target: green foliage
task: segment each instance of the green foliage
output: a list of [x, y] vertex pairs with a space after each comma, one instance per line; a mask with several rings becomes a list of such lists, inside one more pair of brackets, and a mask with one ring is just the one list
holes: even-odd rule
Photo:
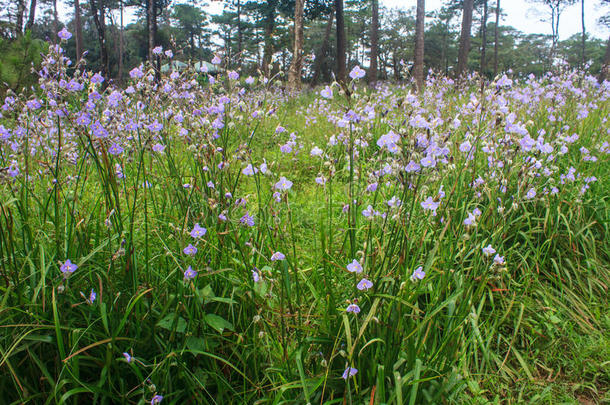
[[0, 96], [3, 96], [8, 89], [10, 89], [15, 92], [28, 91], [30, 87], [36, 83], [38, 77], [33, 70], [38, 71], [42, 59], [42, 55], [48, 47], [47, 43], [38, 39], [34, 39], [28, 31], [26, 34], [13, 40], [0, 38]]

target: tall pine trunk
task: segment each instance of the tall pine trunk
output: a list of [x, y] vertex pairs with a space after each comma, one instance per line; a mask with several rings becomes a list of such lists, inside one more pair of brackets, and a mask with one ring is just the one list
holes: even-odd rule
[[33, 26], [35, 19], [35, 14], [37, 2], [36, 0], [31, 0], [30, 5], [28, 20], [25, 26], [24, 32], [25, 31], [29, 30]]
[[77, 61], [80, 61], [83, 53], [83, 35], [81, 17], [80, 5], [79, 0], [74, 0], [74, 9], [75, 17], [74, 15], [75, 27], [75, 31], [76, 55]]
[[240, 67], [241, 69], [242, 64], [243, 54], [242, 56], [243, 50], [243, 37], [241, 19], [241, 1], [237, 0], [237, 7], [236, 11], [237, 15], [237, 20], [238, 42], [238, 67]]
[[118, 80], [121, 84], [123, 80], [123, 64], [124, 42], [124, 23], [123, 19], [124, 15], [124, 9], [123, 0], [120, 0], [119, 4], [120, 8], [120, 21], [119, 44], [119, 49], [118, 72]]
[[154, 0], [147, 0], [147, 18], [148, 40], [148, 59], [150, 63], [154, 63], [154, 56], [152, 51], [155, 46], [155, 41], [154, 24], [153, 22], [156, 17], [155, 14]]
[[327, 55], [329, 46], [330, 38], [331, 33], [334, 19], [334, 10], [331, 10], [326, 26], [325, 32], [322, 44], [319, 52], [315, 59], [314, 72], [311, 85], [312, 87], [316, 85], [319, 79], [323, 65]]
[[498, 73], [498, 35], [500, 16], [500, 0], [497, 0], [495, 13], [496, 20], [495, 18], [494, 37], [494, 78]]
[[464, 0], [462, 20], [460, 43], [458, 57], [457, 75], [461, 76], [465, 74], [468, 66], [468, 56], [469, 52], [472, 21], [473, 5], [473, 0]]
[[273, 39], [273, 35], [275, 28], [275, 13], [277, 4], [277, 0], [267, 0], [267, 9], [265, 13], [265, 19], [264, 23], [265, 31], [265, 41], [263, 55], [262, 70], [265, 76], [269, 76], [271, 72], [270, 65], [272, 60], [272, 56], [274, 52]]
[[379, 26], [379, 5], [378, 0], [371, 0], [372, 11], [371, 26], [371, 41], [370, 62], [370, 66], [369, 70], [368, 75], [369, 84], [374, 85], [377, 80], [378, 74], [378, 48]]
[[288, 87], [295, 90], [300, 88], [301, 84], [301, 76], [303, 56], [303, 24], [304, 4], [304, 0], [295, 0], [294, 36], [294, 46], [293, 57], [289, 72], [288, 81]]
[[59, 23], [57, 7], [57, 0], [52, 0], [53, 12], [53, 36], [52, 43], [56, 44], [57, 40], [57, 36], [59, 31]]
[[424, 40], [425, 18], [425, 0], [417, 0], [416, 22], [415, 43], [415, 49], [413, 73], [417, 85], [418, 91], [422, 91], [424, 87]]
[[108, 54], [105, 33], [105, 12], [103, 2], [100, 2], [99, 7], [96, 3], [96, 0], [89, 0], [91, 11], [97, 31], [98, 35], [98, 39], [100, 46], [100, 50], [102, 62], [102, 73], [105, 78], [109, 78], [109, 73]]
[[17, 12], [16, 19], [15, 32], [15, 36], [18, 37], [22, 35], [23, 31], [23, 21], [26, 7], [25, 4], [25, 0], [17, 0]]
[[581, 53], [582, 51], [581, 58], [581, 69], [585, 70], [586, 58], [586, 39], [585, 18], [585, 0], [581, 0], [581, 12], [582, 34], [582, 46]]
[[480, 73], [483, 78], [486, 73], [486, 67], [487, 63], [486, 58], [487, 34], [487, 29], [488, 7], [488, 1], [484, 0], [483, 5], [484, 9], [483, 12], [483, 16], [481, 24], [481, 58]]
[[337, 35], [337, 79], [339, 83], [346, 84], [346, 79], [346, 41], [344, 17], [343, 0], [335, 0], [336, 25]]

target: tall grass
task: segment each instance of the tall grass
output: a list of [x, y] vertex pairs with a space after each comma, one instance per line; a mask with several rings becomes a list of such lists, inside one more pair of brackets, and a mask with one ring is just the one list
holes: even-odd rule
[[135, 68], [129, 89], [105, 88], [79, 66], [71, 73], [59, 47], [52, 47], [44, 62], [38, 94], [29, 98], [19, 95], [5, 99], [1, 120], [0, 166], [6, 168], [0, 187], [0, 392], [5, 403], [150, 403], [157, 394], [167, 403], [427, 403], [551, 401], [568, 398], [606, 399], [610, 377], [607, 366], [609, 262], [608, 151], [608, 87], [576, 72], [514, 81], [505, 76], [483, 88], [430, 76], [425, 93], [416, 96], [408, 87], [384, 85], [372, 90], [353, 79], [347, 94], [336, 85], [320, 93], [284, 94], [274, 78], [237, 79], [230, 71], [200, 87], [193, 72], [175, 73], [157, 82], [148, 67]]

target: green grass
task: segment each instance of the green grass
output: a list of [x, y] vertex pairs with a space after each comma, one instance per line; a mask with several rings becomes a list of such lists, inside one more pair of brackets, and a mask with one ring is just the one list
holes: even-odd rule
[[[20, 145], [38, 144], [35, 154], [12, 153], [6, 143], [0, 145], [0, 167], [18, 163], [21, 174], [0, 183], [0, 403], [147, 403], [156, 393], [164, 396], [163, 403], [355, 404], [484, 403], [605, 403], [610, 401], [610, 317], [607, 310], [610, 261], [609, 158], [597, 148], [607, 137], [608, 93], [584, 81], [582, 99], [562, 87], [566, 79], [539, 82], [562, 97], [563, 104], [553, 97], [531, 105], [511, 98], [509, 90], [488, 89], [483, 100], [476, 88], [431, 84], [418, 107], [401, 86], [375, 92], [361, 87], [349, 99], [339, 93], [323, 110], [314, 106], [314, 92], [286, 99], [272, 86], [225, 107], [225, 124], [216, 140], [209, 124], [196, 121], [191, 104], [169, 99], [147, 84], [130, 99], [147, 103], [141, 112], [121, 103], [122, 119], [107, 123], [112, 138], [126, 149], [120, 157], [109, 155], [110, 140], [100, 140], [68, 120], [47, 120], [41, 112], [7, 113], [0, 123], [8, 128], [31, 125]], [[429, 131], [446, 141], [452, 159], [417, 176], [401, 170], [380, 180], [377, 191], [365, 192], [373, 171], [422, 159], [414, 140], [428, 131], [409, 127], [408, 120], [420, 112], [433, 115], [438, 109], [445, 122]], [[553, 174], [536, 176], [524, 169], [531, 154], [514, 147], [520, 136], [512, 134], [513, 144], [503, 145], [507, 112], [496, 111], [497, 97], [507, 97], [509, 109], [535, 139], [542, 128], [557, 152], [564, 136], [578, 133], [579, 139], [549, 165]], [[361, 112], [366, 105], [375, 106], [376, 118], [340, 128], [327, 121], [327, 113], [341, 117], [348, 107]], [[116, 125], [138, 114], [147, 114], [165, 124], [162, 132], [120, 130]], [[505, 180], [506, 193], [499, 192], [481, 147], [494, 145], [505, 166], [494, 171]], [[213, 91], [196, 90], [195, 104], [208, 108], [224, 93], [234, 97], [237, 89], [216, 84]], [[401, 135], [398, 156], [380, 151], [375, 142], [391, 129]], [[182, 253], [195, 222], [208, 229], [193, 258]], [[355, 288], [361, 277], [345, 270], [353, 259], [359, 260], [374, 288], [364, 293]], [[428, 196], [436, 196], [442, 183], [445, 195], [435, 217], [419, 205]], [[265, 158], [273, 174], [246, 176], [240, 172], [250, 162], [258, 167]], [[188, 136], [177, 135], [180, 128], [160, 111], [183, 111]], [[276, 203], [272, 187], [282, 175], [294, 182]], [[468, 133], [477, 150], [471, 161], [457, 149]], [[490, 244], [506, 259], [506, 266], [497, 265], [480, 250]], [[298, 154], [282, 154], [278, 147], [289, 140], [295, 131]], [[370, 221], [360, 214], [370, 204], [388, 216]], [[68, 258], [80, 267], [65, 280], [59, 267]], [[562, 186], [558, 177], [573, 166], [581, 177]], [[475, 207], [481, 210], [476, 227], [466, 228], [463, 221]], [[485, 107], [471, 115], [464, 108], [472, 95]], [[402, 200], [401, 209], [389, 210], [384, 202], [394, 195]], [[255, 227], [240, 225], [239, 218], [247, 211], [255, 218]], [[594, 102], [586, 119], [576, 118], [581, 104]], [[80, 95], [66, 94], [67, 105], [76, 112]], [[325, 146], [331, 136], [345, 135], [345, 145]], [[325, 149], [326, 159], [308, 155], [313, 144]], [[597, 163], [582, 160], [582, 145], [598, 158]], [[584, 195], [579, 194], [585, 177], [597, 176]], [[415, 283], [410, 276], [419, 265], [427, 275]], [[193, 281], [182, 280], [189, 265], [199, 273]], [[355, 298], [361, 310], [358, 316], [345, 311]], [[359, 369], [354, 378], [340, 378], [347, 366]], [[356, 198], [359, 206], [343, 214], [343, 205]], [[167, 146], [163, 154], [150, 152], [157, 141]], [[285, 253], [286, 261], [269, 261], [276, 250]], [[550, 106], [564, 122], [548, 121]], [[538, 191], [534, 200], [523, 197], [532, 186]], [[558, 196], [542, 193], [553, 186], [561, 187]], [[247, 209], [235, 205], [235, 198], [247, 198]], [[475, 189], [471, 185], [480, 175], [487, 183]], [[324, 188], [313, 181], [318, 175], [328, 178]], [[253, 282], [252, 269], [260, 270], [261, 282]], [[115, 163], [121, 164], [125, 179], [115, 174]], [[93, 303], [86, 301], [92, 288], [98, 295]], [[252, 111], [275, 112], [251, 118]], [[455, 129], [451, 122], [459, 115], [462, 124]], [[37, 122], [58, 128], [54, 134]], [[306, 126], [306, 114], [318, 121]], [[288, 131], [275, 134], [278, 124]], [[124, 351], [136, 359], [127, 363]], [[229, 221], [217, 219], [224, 211]], [[229, 168], [217, 168], [223, 159]]]

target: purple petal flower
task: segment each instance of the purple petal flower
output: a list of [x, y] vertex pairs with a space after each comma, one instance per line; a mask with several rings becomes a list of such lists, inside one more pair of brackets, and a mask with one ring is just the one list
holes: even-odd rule
[[490, 256], [497, 252], [496, 251], [491, 245], [490, 243], [489, 245], [483, 248], [482, 249], [482, 250], [485, 255], [486, 256]]
[[367, 279], [365, 278], [364, 278], [357, 284], [357, 288], [362, 291], [365, 291], [373, 287], [373, 283]]
[[163, 396], [159, 395], [155, 395], [151, 400], [150, 404], [152, 405], [156, 405], [161, 403], [163, 399]]
[[358, 66], [355, 66], [349, 74], [352, 79], [359, 79], [364, 77], [366, 73], [366, 72], [357, 65]]
[[422, 266], [420, 266], [416, 269], [415, 269], [411, 277], [411, 280], [416, 281], [417, 279], [421, 280], [425, 277], [425, 273]]
[[58, 37], [63, 40], [67, 40], [71, 38], [72, 36], [72, 35], [65, 27], [60, 31], [57, 33]]
[[278, 251], [274, 253], [273, 254], [270, 259], [272, 261], [281, 261], [285, 260], [285, 255], [282, 253]]
[[191, 244], [188, 245], [188, 246], [183, 249], [183, 253], [187, 255], [193, 256], [197, 253], [198, 249], [194, 246]]
[[361, 311], [359, 306], [357, 304], [353, 303], [347, 306], [349, 307], [346, 308], [346, 312], [350, 312], [356, 314], [357, 314]]
[[280, 177], [279, 181], [274, 186], [276, 190], [282, 191], [286, 191], [290, 189], [292, 187], [293, 183], [289, 180], [288, 180], [284, 177]]
[[61, 265], [60, 270], [66, 276], [68, 276], [74, 272], [78, 267], [77, 265], [72, 263], [69, 258]]
[[355, 368], [351, 367], [347, 367], [342, 376], [342, 378], [346, 380], [350, 377], [351, 377], [355, 376], [358, 372], [359, 371]]
[[184, 275], [184, 280], [186, 281], [194, 279], [197, 275], [198, 274], [197, 271], [193, 270], [191, 266], [188, 266], [187, 270], [185, 270]]
[[190, 233], [190, 236], [196, 239], [197, 239], [204, 236], [206, 234], [207, 230], [206, 228], [202, 227], [197, 223], [194, 226], [194, 227]]
[[347, 269], [349, 272], [356, 273], [361, 273], [363, 270], [362, 266], [360, 264], [357, 260], [354, 259], [351, 263], [347, 265]]

